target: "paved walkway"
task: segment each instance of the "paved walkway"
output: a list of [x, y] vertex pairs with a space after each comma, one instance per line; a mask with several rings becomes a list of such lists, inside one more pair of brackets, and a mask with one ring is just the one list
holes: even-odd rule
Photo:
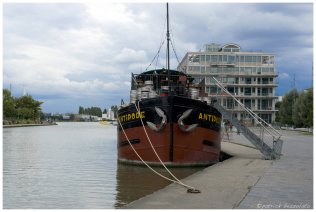
[[283, 208], [288, 209], [293, 208], [298, 209], [313, 208], [313, 137], [300, 134], [288, 131], [282, 131], [284, 144], [283, 145], [283, 155], [280, 160], [276, 160], [247, 195], [243, 201], [239, 204], [238, 208], [265, 208], [274, 209]]
[[202, 191], [198, 194], [189, 194], [185, 188], [175, 184], [172, 184], [152, 194], [135, 201], [125, 206], [124, 208], [141, 209], [187, 209], [232, 208], [236, 207], [243, 199], [251, 187], [255, 185], [263, 174], [272, 163], [272, 161], [262, 160], [260, 152], [254, 149], [226, 142], [222, 144], [222, 149], [229, 154], [233, 154], [236, 156], [225, 161], [209, 167], [186, 178], [181, 181]]
[[234, 155], [234, 157], [205, 169], [190, 176], [182, 181], [203, 191], [198, 194], [191, 194], [187, 193], [185, 188], [175, 184], [172, 184], [152, 194], [135, 201], [122, 208], [145, 209], [205, 209], [260, 208], [313, 208], [313, 143], [312, 136], [306, 136], [300, 135], [294, 132], [288, 132], [283, 136], [284, 144], [283, 150], [284, 155], [281, 159], [276, 161], [262, 160], [260, 152], [255, 149], [227, 142], [222, 142], [222, 150], [230, 154]]

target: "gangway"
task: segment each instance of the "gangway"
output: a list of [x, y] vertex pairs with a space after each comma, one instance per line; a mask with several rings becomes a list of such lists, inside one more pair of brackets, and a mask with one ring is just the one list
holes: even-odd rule
[[[281, 155], [283, 143], [281, 139], [281, 135], [278, 131], [265, 121], [259, 116], [248, 108], [243, 104], [233, 95], [214, 77], [213, 77], [218, 87], [227, 94], [236, 102], [237, 102], [241, 109], [251, 117], [252, 117], [256, 124], [256, 127], [248, 127], [242, 123], [234, 116], [232, 112], [226, 109], [217, 101], [213, 106], [220, 111], [225, 118], [231, 122], [237, 129], [241, 133], [262, 153], [265, 159], [270, 160], [275, 159], [279, 159]], [[259, 135], [256, 134], [255, 131], [259, 132]]]

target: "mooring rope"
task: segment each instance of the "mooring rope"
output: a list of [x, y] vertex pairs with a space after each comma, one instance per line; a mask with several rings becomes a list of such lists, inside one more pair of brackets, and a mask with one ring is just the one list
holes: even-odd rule
[[[161, 159], [157, 152], [156, 151], [153, 145], [145, 127], [142, 119], [142, 116], [140, 116], [140, 119], [145, 133], [149, 143], [150, 143], [150, 145], [159, 161], [160, 161], [161, 164], [165, 169], [174, 179], [175, 180], [181, 185], [182, 185], [187, 188], [191, 189], [195, 191], [197, 191], [197, 189], [195, 189], [195, 188], [185, 184], [180, 181], [182, 180], [180, 180], [169, 170]], [[139, 100], [137, 106], [136, 106], [135, 102], [134, 104], [136, 109], [139, 114], [140, 112], [140, 111]]]
[[[200, 193], [200, 191], [199, 190], [187, 185], [183, 183], [172, 174], [169, 170], [164, 164], [161, 160], [159, 156], [156, 152], [152, 144], [146, 131], [146, 129], [145, 132], [147, 137], [157, 157], [160, 161], [161, 163], [171, 176], [174, 177], [175, 180], [169, 178], [161, 174], [155, 170], [147, 163], [146, 163], [138, 153], [131, 143], [120, 121], [118, 117], [117, 119], [119, 124], [121, 128], [123, 133], [132, 149], [137, 156], [149, 169], [159, 176], [174, 183], [176, 183], [185, 187], [188, 188], [187, 192], [192, 193]], [[135, 103], [135, 107], [138, 113], [140, 114], [140, 112]], [[142, 118], [140, 118], [144, 129], [145, 129]]]

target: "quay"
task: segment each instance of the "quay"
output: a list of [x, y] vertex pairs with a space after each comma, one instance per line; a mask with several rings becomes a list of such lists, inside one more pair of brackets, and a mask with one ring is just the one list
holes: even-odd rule
[[3, 125], [3, 128], [7, 128], [22, 127], [27, 127], [42, 126], [48, 126], [57, 125], [57, 123], [44, 123], [40, 124], [15, 124], [7, 125]]
[[171, 184], [162, 189], [140, 199], [125, 205], [122, 209], [235, 209], [313, 209], [313, 136], [293, 131], [281, 131], [283, 142], [283, 154], [279, 160], [263, 160], [260, 152], [252, 147], [250, 143], [241, 135], [234, 135], [231, 141], [226, 142], [222, 142], [222, 151], [233, 156], [226, 160], [204, 169], [180, 181], [201, 190], [201, 193], [192, 194], [187, 192], [187, 189], [176, 184]]

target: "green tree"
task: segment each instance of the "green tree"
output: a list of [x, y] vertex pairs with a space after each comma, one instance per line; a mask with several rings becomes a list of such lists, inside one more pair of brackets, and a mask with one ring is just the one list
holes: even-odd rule
[[95, 116], [102, 117], [102, 112], [101, 108], [97, 107], [92, 107], [91, 110], [92, 110], [92, 114]]
[[311, 127], [313, 124], [313, 93], [312, 89], [309, 89], [309, 90], [301, 92], [298, 97], [295, 103], [294, 108], [293, 122], [296, 127]]
[[101, 108], [98, 107], [84, 108], [80, 106], [79, 109], [79, 114], [82, 114], [95, 116], [102, 117], [102, 112]]
[[280, 122], [283, 124], [294, 125], [293, 119], [294, 105], [294, 104], [298, 97], [298, 93], [296, 89], [293, 89], [287, 94], [283, 97], [282, 103], [281, 103], [279, 112], [280, 118]]
[[307, 112], [306, 123], [308, 127], [312, 127], [313, 125], [313, 88], [312, 88], [308, 90], [306, 97], [306, 104]]
[[15, 117], [16, 112], [15, 107], [15, 101], [14, 97], [11, 96], [11, 92], [9, 90], [5, 89], [3, 89], [3, 114], [4, 118], [10, 118]]
[[84, 114], [84, 108], [81, 106], [79, 106], [79, 114]]
[[281, 102], [280, 101], [276, 103], [275, 106], [276, 111], [277, 109], [276, 115], [275, 122], [280, 122], [280, 116], [279, 109], [280, 111]]
[[40, 107], [43, 102], [38, 101], [33, 99], [32, 96], [28, 95], [24, 95], [26, 96], [22, 96], [16, 99], [16, 103], [15, 106], [17, 110], [19, 118], [37, 120], [35, 119], [40, 119], [41, 109], [41, 107]]
[[114, 113], [114, 117], [117, 118], [117, 113], [118, 109], [117, 105], [113, 105], [115, 106], [111, 106], [111, 109]]

